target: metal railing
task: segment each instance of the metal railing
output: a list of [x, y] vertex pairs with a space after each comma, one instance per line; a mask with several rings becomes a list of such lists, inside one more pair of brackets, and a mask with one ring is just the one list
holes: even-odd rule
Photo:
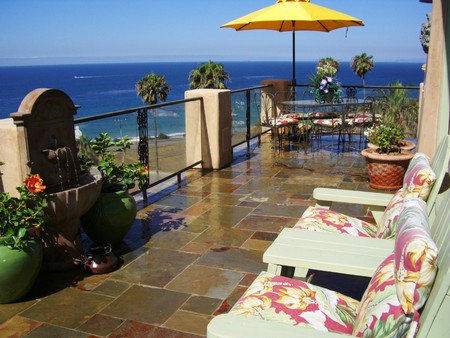
[[[148, 180], [141, 190], [146, 200], [146, 190], [163, 182], [176, 177], [178, 185], [181, 185], [182, 173], [202, 163], [201, 159], [186, 164], [186, 144], [185, 140], [186, 128], [185, 122], [186, 118], [185, 104], [189, 102], [197, 102], [201, 105], [203, 99], [199, 97], [155, 104], [75, 119], [75, 123], [79, 133], [90, 139], [98, 136], [98, 131], [108, 132], [111, 137], [118, 138], [126, 135], [135, 141], [135, 145], [124, 160], [130, 162], [138, 160], [149, 168], [149, 175]], [[245, 143], [247, 147], [247, 154], [250, 150], [250, 140], [257, 138], [260, 144], [261, 134], [269, 130], [263, 130], [261, 122], [261, 102], [256, 98], [261, 97], [262, 89], [271, 87], [270, 85], [245, 88], [231, 91], [232, 127], [232, 145], [233, 149]], [[344, 86], [342, 88], [355, 90], [364, 88], [377, 91], [383, 90], [398, 89], [418, 90], [420, 87], [362, 86]], [[296, 87], [310, 87], [301, 84]]]
[[100, 132], [107, 132], [113, 138], [120, 138], [126, 135], [136, 143], [126, 154], [125, 162], [133, 162], [138, 161], [148, 167], [149, 171], [148, 181], [140, 187], [145, 201], [147, 196], [147, 189], [173, 178], [177, 178], [178, 185], [181, 185], [181, 174], [187, 170], [201, 164], [201, 158], [191, 163], [186, 163], [185, 124], [185, 103], [190, 102], [197, 102], [201, 104], [203, 98], [191, 98], [128, 109], [75, 119], [75, 124], [79, 134], [77, 138], [84, 137], [89, 140], [97, 136]]
[[269, 86], [255, 86], [231, 91], [232, 99], [232, 124], [233, 128], [232, 133], [232, 144], [233, 148], [245, 143], [247, 144], [247, 152], [250, 151], [250, 141], [255, 138], [258, 138], [258, 144], [260, 144], [261, 134], [263, 133], [260, 114], [261, 114], [260, 108], [260, 104], [254, 99], [257, 95], [254, 94], [261, 94], [261, 89], [271, 87]]

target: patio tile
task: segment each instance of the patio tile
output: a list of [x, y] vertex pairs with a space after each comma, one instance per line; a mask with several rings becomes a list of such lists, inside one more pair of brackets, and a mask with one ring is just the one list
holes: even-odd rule
[[215, 312], [220, 305], [222, 301], [221, 299], [202, 296], [192, 296], [180, 309], [184, 310], [204, 314], [211, 315]]
[[219, 225], [223, 227], [230, 228], [234, 226], [238, 223], [247, 215], [253, 210], [252, 208], [242, 207], [223, 205], [217, 205], [194, 220], [191, 224], [208, 225]]
[[197, 338], [202, 336], [191, 334], [157, 326], [153, 325], [130, 320], [128, 321], [117, 330], [108, 337], [109, 338], [137, 337], [166, 338]]
[[0, 332], [2, 337], [18, 338], [24, 336], [36, 328], [41, 325], [41, 323], [19, 316], [15, 316], [9, 320], [0, 324]]
[[79, 327], [78, 329], [84, 332], [100, 336], [107, 336], [122, 324], [124, 320], [100, 314], [97, 314], [92, 317], [86, 322]]
[[195, 254], [181, 253], [176, 251], [163, 249], [151, 249], [144, 255], [137, 259], [126, 267], [115, 273], [112, 277], [115, 279], [123, 282], [141, 284], [150, 286], [163, 287], [188, 266], [194, 262], [200, 255]]
[[94, 289], [93, 292], [105, 295], [107, 296], [116, 297], [123, 293], [125, 291], [131, 286], [129, 283], [113, 280], [108, 279]]
[[48, 338], [57, 337], [61, 337], [82, 338], [94, 338], [100, 336], [97, 336], [69, 329], [57, 326], [49, 325], [42, 325], [26, 335], [27, 338], [35, 338], [50, 337]]
[[116, 300], [101, 311], [104, 315], [108, 315], [123, 319], [133, 320], [139, 322], [158, 325], [162, 324], [175, 313], [178, 308], [189, 298], [189, 294], [157, 288], [146, 287], [134, 285]]
[[214, 205], [225, 205], [236, 206], [245, 201], [247, 201], [247, 195], [232, 194], [214, 193], [205, 198], [204, 201], [210, 203]]
[[37, 302], [37, 300], [26, 300], [26, 298], [16, 302], [7, 304], [0, 304], [0, 324], [6, 321], [10, 318], [28, 308]]
[[[78, 290], [74, 288], [66, 288], [41, 300], [33, 306], [21, 313], [22, 316], [36, 321], [45, 322], [50, 324], [74, 329], [83, 323], [88, 317], [93, 315], [98, 312], [107, 305], [113, 301], [112, 297], [105, 296]], [[43, 334], [41, 337], [47, 336]]]
[[180, 214], [184, 215], [193, 216], [198, 216], [211, 209], [215, 204], [204, 200], [197, 203], [185, 210]]
[[145, 247], [152, 248], [162, 248], [166, 249], [177, 250], [183, 247], [193, 239], [198, 236], [198, 234], [189, 230], [195, 230], [194, 227], [189, 227], [184, 231], [166, 231], [160, 232], [152, 236], [150, 240], [145, 244]]
[[242, 280], [240, 281], [239, 285], [247, 287], [249, 287], [254, 281], [258, 276], [259, 274], [248, 273], [250, 274], [246, 274]]
[[214, 244], [212, 243], [203, 243], [191, 242], [187, 244], [182, 248], [181, 247], [180, 251], [191, 253], [202, 254], [211, 248]]
[[253, 235], [252, 231], [241, 230], [235, 229], [229, 229], [221, 227], [215, 226], [211, 226], [200, 235], [193, 240], [195, 242], [200, 242], [219, 245], [226, 246], [240, 246]]
[[269, 247], [271, 243], [267, 241], [258, 240], [252, 239], [248, 239], [241, 247], [244, 249], [261, 251], [265, 252], [264, 251]]
[[247, 250], [238, 248], [224, 247], [216, 247], [218, 248], [213, 248], [200, 257], [196, 262], [196, 264], [207, 265], [207, 266], [240, 271], [247, 273], [247, 272], [258, 273], [266, 269], [267, 265], [262, 262], [262, 252], [254, 250]]
[[[244, 275], [241, 272], [219, 269], [212, 267], [193, 264], [185, 270], [166, 286], [166, 288], [171, 290], [187, 292], [191, 294], [223, 299], [228, 296], [237, 285]], [[208, 276], [208, 279], [203, 277]]]
[[244, 218], [236, 227], [236, 229], [242, 229], [255, 231], [259, 231], [279, 233], [286, 225], [289, 221], [289, 218], [285, 217], [281, 217], [262, 215], [256, 215], [252, 214]]
[[209, 322], [213, 317], [209, 315], [199, 314], [181, 310], [178, 310], [164, 325], [165, 327], [175, 329], [181, 331], [202, 335], [206, 336], [207, 326]]
[[173, 194], [160, 200], [156, 202], [157, 205], [174, 207], [176, 208], [185, 209], [200, 201], [201, 197], [196, 196], [192, 196], [178, 195]]
[[254, 215], [263, 215], [274, 216], [294, 218], [300, 218], [301, 216], [307, 208], [307, 206], [300, 206], [296, 205], [292, 206], [288, 205], [281, 205], [273, 203], [263, 203], [251, 213]]

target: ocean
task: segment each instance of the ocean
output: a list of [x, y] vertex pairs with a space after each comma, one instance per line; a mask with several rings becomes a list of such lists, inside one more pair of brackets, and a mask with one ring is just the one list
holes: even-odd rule
[[[154, 72], [159, 75], [164, 75], [171, 89], [167, 101], [182, 100], [189, 85], [189, 72], [199, 66], [201, 62], [162, 62], [156, 63], [93, 64], [71, 65], [35, 66], [0, 67], [0, 118], [8, 118], [10, 113], [17, 111], [23, 98], [32, 90], [36, 88], [57, 88], [67, 93], [72, 99], [75, 104], [81, 106], [75, 118], [88, 116], [137, 107], [145, 105], [136, 94], [135, 83], [146, 74]], [[291, 79], [292, 63], [287, 62], [221, 62], [231, 77], [231, 81], [227, 84], [230, 90], [252, 87], [260, 85], [263, 79]], [[420, 63], [386, 63], [379, 62], [366, 76], [366, 85], [385, 85], [399, 81], [406, 85], [418, 86], [425, 79]], [[158, 112], [158, 124], [161, 132], [169, 134], [176, 134], [183, 131], [183, 122], [178, 125], [173, 124], [173, 118], [178, 116], [177, 109]], [[362, 85], [362, 80], [352, 72], [348, 62], [342, 62], [337, 77], [342, 84], [349, 85]], [[314, 74], [316, 62], [297, 62], [297, 84], [308, 84], [310, 75]], [[118, 124], [117, 120], [109, 122]]]

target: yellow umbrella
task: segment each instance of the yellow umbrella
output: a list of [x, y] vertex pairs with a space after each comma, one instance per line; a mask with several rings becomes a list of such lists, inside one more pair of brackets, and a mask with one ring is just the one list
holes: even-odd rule
[[221, 28], [227, 27], [234, 28], [239, 31], [244, 30], [262, 29], [293, 32], [293, 77], [292, 81], [293, 89], [295, 90], [296, 81], [295, 68], [295, 31], [299, 30], [320, 31], [328, 32], [338, 28], [353, 26], [364, 26], [362, 21], [346, 14], [313, 4], [308, 0], [278, 0], [276, 4], [272, 5], [251, 13], [222, 25]]

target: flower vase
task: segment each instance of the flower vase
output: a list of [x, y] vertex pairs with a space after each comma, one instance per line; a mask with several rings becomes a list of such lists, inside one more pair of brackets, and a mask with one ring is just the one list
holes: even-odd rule
[[16, 301], [26, 295], [32, 287], [40, 271], [43, 257], [43, 251], [40, 242], [31, 240], [27, 243], [23, 249], [11, 249], [3, 244], [7, 237], [0, 237], [0, 303], [8, 303]]

